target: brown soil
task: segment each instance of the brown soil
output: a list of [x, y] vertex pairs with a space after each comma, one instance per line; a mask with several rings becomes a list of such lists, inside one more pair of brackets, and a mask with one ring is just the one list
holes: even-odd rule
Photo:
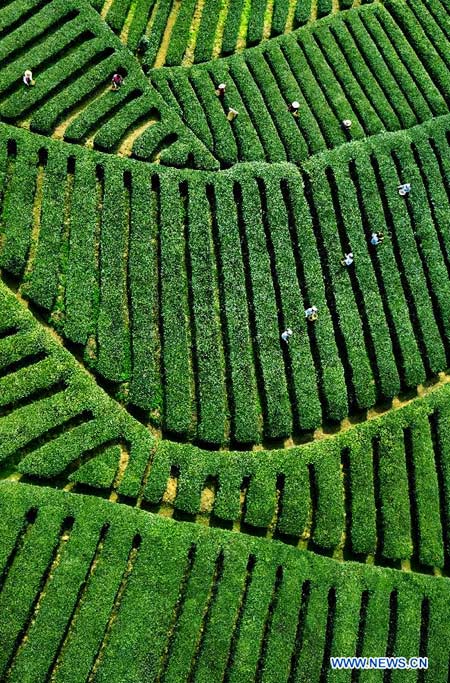
[[113, 0], [106, 0], [100, 14], [103, 20], [104, 19], [105, 19], [110, 8], [113, 3]]
[[174, 505], [177, 493], [178, 481], [176, 477], [170, 476], [167, 485], [167, 487], [162, 499], [163, 503], [170, 505]]
[[100, 92], [96, 91], [91, 97], [75, 108], [69, 116], [56, 126], [52, 134], [52, 138], [62, 140], [64, 137], [66, 131], [71, 124], [91, 103], [105, 95], [110, 89], [110, 83], [108, 82]]
[[271, 34], [272, 21], [273, 15], [274, 4], [274, 0], [268, 0], [266, 7], [265, 17], [264, 18], [263, 39], [269, 39]]
[[190, 35], [186, 50], [185, 55], [182, 62], [182, 66], [189, 66], [193, 63], [194, 57], [195, 48], [197, 40], [197, 36], [203, 11], [205, 0], [198, 0], [193, 17], [190, 30]]
[[152, 118], [140, 124], [139, 124], [131, 130], [131, 132], [126, 135], [117, 151], [118, 155], [127, 157], [131, 156], [133, 146], [135, 142], [145, 131], [148, 128], [156, 123], [156, 119]]
[[109, 500], [112, 502], [117, 502], [118, 498], [118, 494], [117, 491], [122, 481], [129, 463], [130, 456], [124, 445], [121, 445], [121, 453], [118, 467], [116, 475], [113, 485], [113, 489], [110, 495]]
[[174, 0], [174, 1], [166, 26], [160, 46], [154, 62], [153, 68], [159, 68], [163, 66], [165, 62], [171, 39], [174, 26], [178, 17], [179, 12], [181, 8], [181, 0]]
[[123, 44], [127, 45], [128, 41], [128, 37], [130, 28], [134, 18], [138, 2], [137, 0], [133, 0], [129, 11], [123, 27], [120, 35], [120, 39]]
[[90, 335], [87, 341], [85, 352], [88, 358], [92, 361], [96, 361], [97, 357], [97, 340], [95, 336], [96, 335]]
[[216, 493], [211, 487], [207, 486], [203, 490], [201, 496], [200, 508], [200, 512], [205, 515], [211, 514], [214, 504]]

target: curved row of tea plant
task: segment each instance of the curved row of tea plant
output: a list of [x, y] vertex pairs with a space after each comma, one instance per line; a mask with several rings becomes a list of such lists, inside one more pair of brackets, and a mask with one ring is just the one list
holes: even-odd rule
[[447, 681], [448, 653], [445, 643], [449, 617], [447, 580], [335, 562], [287, 547], [218, 530], [179, 524], [86, 497], [22, 485], [0, 484], [0, 563], [1, 571], [0, 612], [0, 674], [6, 683], [45, 680], [67, 683], [157, 680], [221, 683], [224, 679], [234, 683], [306, 681], [313, 683], [336, 678], [329, 666], [329, 656], [428, 656], [429, 668], [420, 679], [434, 683]]
[[[450, 247], [448, 226], [449, 196], [447, 187], [449, 118], [444, 117], [404, 133], [387, 134], [312, 158], [300, 169], [287, 165], [244, 165], [223, 173], [199, 174], [179, 171], [151, 173], [147, 166], [58, 144], [5, 126], [1, 127], [0, 166], [2, 186], [0, 266], [22, 284], [21, 293], [50, 314], [50, 319], [67, 339], [85, 347], [85, 361], [120, 390], [120, 399], [136, 407], [167, 433], [213, 444], [258, 442], [263, 438], [278, 439], [313, 430], [323, 422], [336, 421], [419, 384], [447, 367], [449, 355]], [[397, 194], [397, 184], [409, 180], [414, 190], [406, 201]], [[303, 310], [313, 304], [320, 310], [316, 324], [306, 322]], [[352, 250], [356, 256], [353, 268], [345, 269], [339, 264], [343, 253]], [[369, 242], [373, 231], [386, 232], [386, 241], [378, 249]], [[288, 326], [295, 331], [288, 345], [279, 336]]]
[[[16, 0], [0, 10], [2, 84], [0, 88], [0, 117], [5, 121], [72, 142], [167, 165], [210, 169], [229, 166], [239, 161], [300, 162], [316, 152], [387, 130], [399, 130], [446, 113], [450, 90], [448, 71], [450, 18], [440, 0], [429, 0], [426, 5], [395, 0], [342, 12], [234, 56], [190, 68], [152, 69], [149, 83], [136, 60], [85, 1]], [[109, 90], [111, 75], [120, 67], [125, 75], [124, 84], [117, 93]], [[32, 68], [37, 81], [34, 88], [25, 88], [20, 77], [26, 68]], [[287, 109], [293, 99], [300, 102], [299, 116], [295, 118]], [[215, 89], [221, 81], [228, 85], [224, 99], [216, 97]], [[240, 113], [232, 122], [226, 119], [230, 106]], [[352, 119], [351, 132], [343, 131], [342, 119]]]
[[[139, 158], [149, 161], [158, 161], [163, 164], [196, 166], [202, 168], [215, 168], [217, 163], [209, 152], [148, 82], [135, 59], [89, 5], [82, 0], [16, 0], [0, 10], [0, 66], [2, 77], [0, 83], [0, 119], [46, 135], [54, 135], [75, 143], [87, 144], [111, 153], [129, 154], [135, 139], [139, 138]], [[120, 68], [125, 76], [124, 86], [117, 92], [111, 92], [111, 76]], [[21, 81], [25, 69], [32, 69], [36, 83], [33, 88], [26, 88]]]
[[[226, 0], [185, 0], [181, 3], [177, 0], [136, 0], [115, 0], [108, 2], [101, 0], [90, 0], [92, 5], [99, 11], [106, 22], [130, 50], [140, 56], [144, 69], [202, 62], [231, 54], [257, 44], [264, 40], [293, 30], [311, 20], [323, 17], [332, 12], [332, 0], [320, 0], [317, 5], [309, 0]], [[339, 9], [350, 9], [353, 0], [341, 0]]]
[[377, 562], [412, 560], [415, 568], [435, 567], [448, 569], [450, 548], [450, 385], [441, 385], [401, 407], [318, 441], [293, 448], [261, 452], [207, 452], [190, 446], [152, 439], [147, 430], [110, 399], [64, 349], [32, 317], [2, 284], [0, 290], [0, 461], [4, 476], [19, 471], [29, 480], [70, 485], [73, 491], [107, 492], [115, 500], [141, 505], [153, 511], [167, 512], [167, 504], [180, 515], [210, 514], [209, 521], [225, 527], [236, 523], [247, 533], [266, 532], [290, 543], [299, 538], [302, 546], [323, 553], [335, 553], [358, 559], [375, 556]]
[[[120, 485], [126, 489], [128, 481], [133, 487], [135, 481], [139, 483], [154, 447], [154, 441], [147, 430], [134, 420], [100, 388], [79, 364], [19, 303], [4, 285], [0, 283], [0, 467], [3, 477], [16, 470], [19, 463], [22, 470], [35, 473], [41, 478], [53, 478], [59, 474], [68, 477], [76, 469], [80, 480], [89, 475], [89, 462], [98, 458], [97, 477], [89, 477], [89, 483], [116, 488]], [[125, 477], [119, 476], [119, 462], [122, 451], [126, 451], [128, 457]]]
[[[429, 0], [425, 3], [388, 0], [385, 4], [375, 3], [338, 14], [229, 58], [190, 68], [179, 67], [152, 70], [150, 80], [165, 99], [225, 167], [240, 161], [302, 162], [312, 154], [378, 133], [408, 128], [434, 117], [447, 113], [450, 94], [450, 16], [440, 0]], [[215, 97], [215, 87], [224, 82], [227, 86], [224, 98]], [[299, 101], [298, 117], [288, 112], [288, 103]], [[239, 112], [231, 124], [225, 117], [230, 107]], [[343, 129], [341, 122], [346, 119], [353, 121], [350, 131]]]

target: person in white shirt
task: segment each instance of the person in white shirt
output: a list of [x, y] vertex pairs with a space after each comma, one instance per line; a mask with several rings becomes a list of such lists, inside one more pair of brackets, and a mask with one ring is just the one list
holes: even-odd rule
[[405, 183], [398, 186], [398, 191], [399, 195], [403, 196], [407, 196], [411, 191], [411, 184], [409, 183]]
[[287, 328], [281, 335], [281, 337], [284, 342], [288, 343], [289, 337], [292, 336], [293, 332], [290, 328]]
[[344, 129], [348, 130], [350, 129], [352, 125], [352, 121], [349, 119], [345, 119], [342, 121], [342, 125]]
[[33, 75], [31, 70], [26, 70], [24, 73], [23, 78], [23, 82], [27, 87], [34, 86], [35, 83], [33, 79]]
[[349, 252], [351, 253], [345, 254], [343, 259], [341, 259], [341, 265], [345, 267], [348, 267], [352, 265], [354, 261], [354, 257], [352, 252]]
[[380, 232], [372, 232], [370, 241], [373, 246], [377, 246], [381, 244], [383, 242], [384, 238], [384, 233]]
[[318, 309], [316, 306], [312, 306], [304, 310], [305, 316], [309, 321], [313, 321], [317, 320], [318, 316]]

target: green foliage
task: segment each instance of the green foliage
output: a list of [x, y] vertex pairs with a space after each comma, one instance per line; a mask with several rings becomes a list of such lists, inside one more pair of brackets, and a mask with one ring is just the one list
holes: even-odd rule
[[213, 214], [213, 230], [217, 230], [216, 238], [218, 242], [220, 257], [218, 265], [219, 285], [223, 293], [226, 330], [225, 335], [230, 373], [230, 407], [233, 432], [237, 441], [243, 443], [249, 443], [257, 441], [259, 437], [259, 410], [248, 308], [246, 302], [247, 297], [245, 273], [240, 238], [237, 212], [232, 191], [228, 183], [219, 177], [214, 183], [215, 207]]
[[[116, 446], [108, 451], [109, 444], [120, 443], [129, 456], [117, 485], [119, 493], [136, 499], [142, 492], [146, 500], [155, 505], [161, 501], [172, 472], [178, 482], [175, 509], [194, 515], [200, 511], [202, 491], [208, 481], [217, 482], [213, 512], [216, 518], [234, 521], [240, 520], [253, 527], [274, 529], [285, 537], [310, 538], [316, 549], [337, 551], [346, 532], [345, 546], [355, 555], [378, 554], [388, 560], [412, 558], [423, 565], [442, 566], [446, 560], [450, 507], [440, 508], [448, 492], [446, 425], [448, 385], [374, 420], [370, 420], [332, 437], [293, 449], [269, 451], [261, 458], [257, 452], [210, 452], [162, 440], [154, 453], [147, 430], [121, 411], [48, 335], [42, 333], [29, 314], [22, 311], [13, 296], [2, 290], [2, 308], [0, 354], [0, 429], [2, 462], [18, 462], [19, 470], [31, 476], [48, 479], [63, 476], [90, 486], [110, 489], [115, 481], [119, 452]], [[214, 415], [211, 424], [205, 422], [203, 438], [212, 441], [212, 430], [224, 422]], [[240, 498], [244, 489], [244, 509]], [[20, 370], [13, 369], [21, 361]]]
[[102, 452], [91, 459], [85, 464], [78, 468], [71, 476], [71, 481], [102, 489], [110, 489], [113, 485], [116, 475], [121, 454], [121, 447], [116, 445], [107, 448]]
[[266, 0], [251, 0], [251, 7], [249, 17], [246, 42], [248, 46], [252, 46], [260, 42], [263, 38], [264, 21], [266, 10]]
[[171, 36], [170, 43], [167, 52], [165, 63], [168, 66], [173, 66], [181, 64], [183, 57], [185, 53], [190, 35], [190, 28], [196, 4], [196, 0], [188, 0], [182, 3]]
[[191, 182], [187, 187], [187, 213], [186, 217], [187, 229], [186, 238], [189, 251], [188, 272], [190, 305], [194, 324], [192, 328], [197, 384], [198, 437], [203, 441], [220, 445], [224, 438], [226, 412], [225, 378], [220, 315], [220, 302], [217, 295], [217, 276], [214, 258], [214, 248], [211, 231], [212, 221], [211, 208], [205, 192], [205, 188]]
[[[263, 459], [256, 453], [234, 453], [205, 452], [187, 445], [163, 442], [158, 445], [144, 496], [151, 504], [158, 504], [162, 499], [171, 472], [176, 472], [178, 485], [174, 508], [193, 515], [200, 511], [202, 490], [207, 480], [215, 479], [217, 486], [213, 512], [216, 518], [234, 521], [241, 519], [254, 527], [275, 529], [282, 537], [310, 538], [315, 550], [339, 549], [343, 543], [346, 550], [356, 557], [375, 555], [387, 560], [410, 559], [427, 566], [442, 566], [447, 551], [442, 539], [448, 539], [449, 510], [448, 505], [448, 446], [446, 437], [448, 386], [390, 413], [352, 428], [336, 436], [292, 449], [265, 452]], [[445, 516], [440, 517], [442, 495], [446, 501]], [[242, 489], [245, 496], [243, 514], [240, 502]], [[441, 518], [447, 526], [442, 530]]]
[[142, 58], [142, 65], [144, 69], [148, 69], [152, 67], [157, 56], [161, 41], [163, 37], [167, 21], [168, 20], [171, 8], [171, 3], [166, 1], [166, 2], [157, 3], [155, 7], [150, 35], [147, 36], [149, 40], [148, 44]]
[[0, 258], [0, 266], [16, 276], [22, 276], [30, 247], [32, 229], [34, 220], [33, 213], [33, 200], [36, 189], [37, 167], [38, 158], [28, 157], [24, 152], [14, 163], [14, 174], [4, 196], [2, 219], [3, 246]]
[[272, 36], [277, 35], [284, 33], [288, 16], [289, 8], [289, 0], [275, 0], [274, 3], [272, 21], [271, 34]]
[[[151, 173], [144, 165], [71, 148], [18, 131], [4, 126], [1, 167], [4, 180], [2, 264], [5, 270], [23, 281], [23, 295], [47, 310], [64, 337], [84, 346], [86, 362], [118, 388], [124, 401], [150, 413], [155, 424], [164, 424], [169, 431], [214, 444], [255, 442], [257, 433], [275, 439], [315, 429], [324, 421], [342, 420], [350, 410], [365, 408], [418, 384], [446, 367], [449, 349], [448, 280], [450, 245], [447, 232], [445, 137], [449, 121], [444, 118], [402, 133], [386, 134], [310, 158], [299, 170], [285, 165], [243, 165], [225, 172], [198, 175], [189, 171]], [[239, 117], [230, 125], [222, 108], [233, 100], [233, 85], [222, 104], [212, 91], [206, 96], [199, 81], [199, 96], [213, 97], [229, 137], [236, 151], [247, 122]], [[302, 311], [312, 304], [319, 308], [319, 321], [307, 325]], [[397, 185], [409, 178], [415, 191], [405, 200], [398, 196]], [[229, 266], [239, 242], [243, 260], [233, 276]], [[356, 261], [349, 270], [339, 265], [343, 253], [354, 252]], [[384, 232], [387, 238], [377, 249], [370, 242], [371, 232]], [[238, 375], [248, 366], [245, 399]], [[288, 345], [280, 340], [283, 329], [295, 329]], [[20, 215], [13, 211], [16, 201], [27, 203]], [[226, 215], [228, 224], [226, 239], [222, 225]], [[258, 423], [260, 404], [264, 423]], [[32, 191], [23, 193], [24, 181]]]
[[223, 0], [205, 0], [203, 11], [197, 35], [194, 56], [194, 63], [206, 61], [211, 58], [213, 51], [217, 26], [221, 7]]
[[213, 139], [213, 152], [216, 157], [220, 159], [222, 164], [229, 166], [237, 162], [238, 158], [237, 146], [233, 134], [231, 124], [227, 119], [226, 115], [227, 113], [215, 93], [215, 88], [207, 71], [198, 69], [200, 70], [191, 70], [189, 79], [194, 92], [205, 112], [209, 128], [211, 131]]
[[69, 242], [62, 252], [65, 257], [64, 271], [65, 275], [65, 290], [64, 305], [65, 315], [63, 329], [66, 336], [77, 343], [86, 344], [89, 334], [94, 332], [94, 322], [97, 314], [99, 297], [99, 279], [97, 258], [98, 222], [97, 210], [101, 188], [99, 175], [100, 171], [90, 159], [86, 158], [76, 162], [76, 172], [73, 181]]
[[[4, 57], [8, 59], [18, 51], [18, 58], [6, 65], [0, 88], [2, 99], [0, 113], [3, 119], [14, 122], [28, 117], [30, 129], [51, 136], [62, 122], [64, 134], [71, 141], [84, 142], [84, 138], [93, 132], [94, 147], [113, 153], [125, 141], [135, 125], [157, 120], [160, 125], [152, 127], [152, 135], [136, 142], [140, 158], [153, 160], [156, 154], [177, 140], [184, 146], [183, 163], [190, 153], [196, 166], [213, 168], [216, 164], [209, 153], [149, 83], [140, 69], [139, 64], [93, 9], [83, 2], [54, 0], [51, 13], [46, 6], [32, 15], [27, 12], [27, 3], [22, 7], [23, 21], [18, 32], [9, 33], [6, 26]], [[125, 77], [123, 88], [118, 92], [109, 91], [110, 78], [119, 68]], [[30, 66], [34, 70], [35, 86], [29, 89], [23, 85], [20, 75]], [[111, 7], [108, 14], [119, 16], [128, 11], [127, 4], [117, 1]], [[167, 153], [160, 160], [170, 165], [181, 155], [179, 146], [175, 152]], [[161, 4], [159, 16], [165, 10]]]
[[265, 434], [270, 438], [280, 438], [289, 435], [292, 429], [292, 417], [286, 381], [286, 375], [281, 347], [277, 305], [271, 273], [271, 268], [262, 221], [262, 207], [257, 185], [253, 178], [249, 177], [242, 180], [240, 184], [240, 195], [236, 198], [243, 233], [242, 240], [246, 250], [244, 257], [248, 261], [254, 312], [255, 336], [257, 343], [257, 353], [263, 388], [263, 410], [265, 414]]
[[[3, 643], [1, 665], [4, 672], [11, 661], [10, 679], [23, 681], [32, 660], [34, 674], [54, 671], [55, 680], [73, 683], [85, 680], [94, 667], [97, 681], [111, 680], [112, 675], [136, 683], [144, 678], [154, 679], [160, 671], [169, 682], [191, 674], [194, 681], [211, 680], [212, 673], [219, 681], [226, 671], [230, 681], [253, 680], [260, 669], [269, 682], [289, 670], [314, 683], [329, 671], [327, 655], [353, 656], [359, 633], [364, 644], [363, 654], [384, 655], [389, 631], [394, 643], [392, 654], [407, 657], [417, 651], [421, 629], [428, 627], [429, 674], [436, 681], [446, 680], [448, 661], [442, 645], [449, 617], [444, 582], [423, 576], [343, 563], [256, 538], [170, 522], [87, 496], [77, 496], [35, 487], [2, 484], [0, 499], [3, 567], [18, 537], [25, 538], [23, 549], [7, 567], [1, 601], [0, 631]], [[362, 626], [359, 617], [362, 604], [367, 614]], [[36, 519], [26, 513], [32, 508], [38, 511]], [[44, 588], [45, 600], [35, 601]], [[398, 617], [392, 626], [392, 609]]]
[[222, 47], [222, 51], [223, 55], [227, 55], [232, 54], [235, 50], [237, 43], [239, 31], [242, 19], [242, 12], [244, 5], [244, 0], [234, 0], [230, 4], [225, 23]]
[[[168, 47], [164, 66], [181, 66], [191, 35], [190, 30], [196, 4], [193, 0], [183, 0], [170, 34], [164, 34], [173, 5], [172, 0], [162, 0], [157, 4], [152, 0], [138, 0], [134, 4], [128, 0], [113, 0], [104, 19], [116, 34], [121, 34], [130, 9], [135, 4], [134, 12], [124, 40], [131, 51], [143, 57], [144, 70], [149, 71], [154, 66], [156, 57], [163, 44], [163, 40], [168, 40]], [[248, 25], [245, 38], [247, 47], [258, 45], [263, 39], [264, 22], [267, 10], [267, 0], [252, 0], [250, 8], [246, 7], [244, 0], [233, 0], [228, 6], [225, 19], [222, 43], [219, 56], [228, 56], [236, 51], [239, 30], [245, 21]], [[193, 61], [199, 63], [212, 59], [215, 37], [220, 13], [225, 0], [206, 0], [203, 6], [197, 31]], [[271, 37], [285, 34], [289, 9], [289, 0], [275, 0], [269, 29]], [[310, 20], [311, 6], [307, 0], [298, 0], [294, 20], [294, 29]], [[331, 0], [321, 0], [318, 7], [317, 19], [332, 13]], [[143, 36], [149, 41], [143, 54], [138, 45]], [[90, 4], [99, 12], [102, 8], [102, 3], [90, 0]], [[348, 9], [352, 3], [343, 2], [340, 9]], [[150, 32], [148, 25], [152, 21]]]
[[311, 6], [311, 0], [297, 0], [294, 17], [294, 26], [296, 27], [301, 26], [305, 24], [310, 20], [311, 16], [312, 7]]
[[317, 18], [321, 18], [331, 13], [332, 9], [332, 1], [330, 0], [318, 0], [317, 5]]
[[165, 393], [165, 426], [168, 431], [186, 435], [190, 429], [192, 417], [192, 387], [191, 382], [192, 370], [189, 346], [188, 309], [188, 286], [184, 258], [183, 230], [184, 210], [177, 183], [171, 177], [162, 176], [161, 181], [160, 229], [161, 281], [162, 356], [164, 369]]
[[[450, 356], [449, 116], [450, 18], [441, 0], [389, 0], [352, 9], [344, 0], [337, 13], [330, 0], [253, 2], [145, 0], [52, 0], [14, 0], [0, 9], [0, 62], [0, 266], [5, 284], [0, 283], [0, 478], [9, 478], [0, 487], [0, 680], [71, 683], [125, 681], [261, 683], [341, 681], [342, 675], [327, 668], [330, 655], [428, 655], [431, 667], [423, 679], [444, 683], [448, 676], [446, 577], [450, 559], [450, 389], [446, 370]], [[20, 74], [32, 67], [36, 86], [25, 88]], [[124, 85], [113, 93], [109, 79], [121, 69]], [[397, 185], [410, 181], [412, 194], [401, 198]], [[305, 320], [306, 307], [318, 307], [317, 321]], [[349, 269], [339, 262], [351, 250], [356, 259]], [[383, 244], [371, 244], [372, 231], [385, 233]], [[224, 20], [222, 46], [215, 45], [219, 21]], [[221, 81], [227, 85], [223, 98], [214, 92]], [[283, 36], [291, 11], [294, 30]], [[296, 99], [301, 106], [295, 116], [288, 105]], [[280, 333], [289, 327], [294, 332], [286, 343]]]
[[159, 423], [162, 404], [162, 389], [158, 358], [160, 344], [158, 324], [158, 245], [157, 222], [158, 212], [157, 193], [146, 174], [134, 169], [131, 184], [131, 190], [128, 281], [127, 287], [132, 303], [130, 318], [132, 345], [132, 378], [130, 384], [130, 400], [135, 406], [152, 411], [152, 419]]
[[99, 246], [100, 252], [100, 291], [99, 314], [97, 326], [98, 354], [98, 371], [110, 381], [120, 381], [130, 378], [130, 334], [128, 314], [128, 276], [127, 272], [128, 262], [130, 223], [131, 210], [129, 189], [125, 186], [124, 177], [118, 168], [108, 164], [104, 169], [101, 229]]
[[[151, 437], [111, 399], [104, 393], [70, 355], [37, 324], [2, 284], [0, 289], [1, 313], [1, 329], [11, 329], [13, 333], [0, 340], [0, 372], [1, 394], [0, 405], [1, 463], [7, 463], [12, 460], [30, 474], [42, 478], [50, 478], [60, 475], [67, 476], [75, 465], [84, 465], [103, 444], [120, 439], [131, 444], [130, 461], [123, 484], [125, 489], [130, 486], [137, 467], [145, 466], [150, 456], [152, 441]], [[137, 480], [138, 486], [142, 473]]]
[[120, 34], [120, 32], [124, 24], [128, 14], [130, 7], [132, 3], [132, 0], [114, 0], [105, 18], [105, 19], [108, 24], [115, 32]]
[[[444, 97], [448, 97], [450, 91], [447, 77], [448, 67], [450, 62], [448, 53], [445, 47], [447, 40], [439, 25], [434, 21], [426, 7], [420, 8], [419, 3], [412, 0], [411, 9], [396, 0], [388, 0], [387, 6], [407, 39], [414, 45], [414, 49], [420, 51], [424, 50], [423, 57], [430, 79], [441, 86]], [[444, 41], [444, 45], [440, 46], [440, 41]]]
[[279, 136], [285, 151], [280, 160], [286, 159], [292, 162], [297, 163], [306, 158], [307, 154], [306, 147], [291, 114], [287, 110], [287, 103], [281, 94], [277, 82], [268, 71], [267, 64], [262, 54], [253, 51], [248, 57], [246, 61], [250, 72], [257, 86], [260, 90], [267, 110], [275, 124]]
[[137, 0], [135, 13], [129, 29], [127, 45], [134, 53], [137, 49], [141, 38], [146, 35], [146, 29], [153, 10], [157, 0]]
[[[428, 51], [427, 40], [434, 55], [433, 41], [438, 46], [446, 44], [440, 33], [432, 34], [433, 21], [424, 15], [423, 20], [429, 28], [419, 41], [414, 52], [390, 12], [375, 3], [368, 6], [333, 15], [274, 40], [268, 41], [239, 55], [182, 70], [183, 78], [187, 75], [196, 92], [184, 89], [182, 97], [185, 119], [207, 147], [210, 143], [211, 134], [215, 141], [213, 152], [223, 167], [235, 162], [236, 152], [229, 132], [236, 130], [238, 160], [255, 161], [261, 158], [260, 143], [253, 144], [251, 136], [261, 141], [267, 161], [283, 161], [302, 162], [312, 153], [340, 145], [350, 137], [354, 139], [411, 126], [430, 118], [430, 112], [444, 114], [448, 86], [448, 71], [444, 66], [445, 60], [450, 60], [443, 47], [432, 63], [443, 65], [432, 81], [427, 70]], [[239, 111], [239, 118], [226, 127], [220, 106], [213, 91], [219, 82], [227, 82], [229, 87], [223, 102], [226, 112], [230, 106]], [[177, 69], [167, 69], [153, 81], [161, 95], [165, 95], [167, 81], [172, 79]], [[416, 20], [407, 5], [402, 5], [400, 21], [413, 25]], [[288, 104], [295, 100], [300, 103], [299, 116], [294, 118], [288, 110]], [[352, 129], [345, 134], [340, 125], [344, 119], [352, 119]], [[204, 112], [202, 123], [196, 111], [199, 99]], [[257, 15], [250, 13], [250, 21], [258, 23]], [[245, 123], [245, 134], [239, 131]], [[263, 14], [266, 3], [261, 3]], [[406, 55], [399, 61], [398, 54]]]
[[60, 266], [59, 260], [64, 228], [65, 214], [65, 198], [71, 178], [68, 174], [68, 160], [63, 156], [55, 156], [50, 160], [48, 168], [49, 172], [44, 178], [42, 186], [42, 201], [39, 222], [39, 237], [36, 255], [36, 265], [29, 275], [29, 280], [25, 288], [28, 297], [34, 301], [42, 308], [50, 310], [54, 307], [57, 290], [58, 274]]

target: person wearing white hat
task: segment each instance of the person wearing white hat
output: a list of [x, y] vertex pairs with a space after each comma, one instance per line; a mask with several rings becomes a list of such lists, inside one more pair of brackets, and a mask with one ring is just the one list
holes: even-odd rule
[[289, 337], [292, 336], [293, 332], [290, 328], [287, 328], [281, 335], [281, 337], [284, 342], [288, 343]]
[[381, 244], [383, 242], [384, 238], [384, 233], [380, 232], [372, 232], [370, 241], [373, 246], [377, 246]]
[[295, 116], [298, 116], [298, 112], [300, 107], [300, 103], [298, 101], [294, 101], [288, 106], [288, 110]]
[[218, 85], [218, 87], [215, 92], [218, 97], [222, 97], [225, 95], [226, 89], [226, 84], [224, 83], [222, 83]]
[[35, 82], [33, 79], [33, 75], [31, 70], [27, 69], [24, 73], [23, 78], [23, 82], [27, 87], [34, 86]]
[[239, 112], [236, 110], [232, 108], [229, 108], [227, 116], [228, 121], [232, 121], [237, 117]]
[[342, 125], [344, 129], [348, 130], [350, 129], [352, 125], [352, 121], [349, 119], [345, 119], [342, 121]]

